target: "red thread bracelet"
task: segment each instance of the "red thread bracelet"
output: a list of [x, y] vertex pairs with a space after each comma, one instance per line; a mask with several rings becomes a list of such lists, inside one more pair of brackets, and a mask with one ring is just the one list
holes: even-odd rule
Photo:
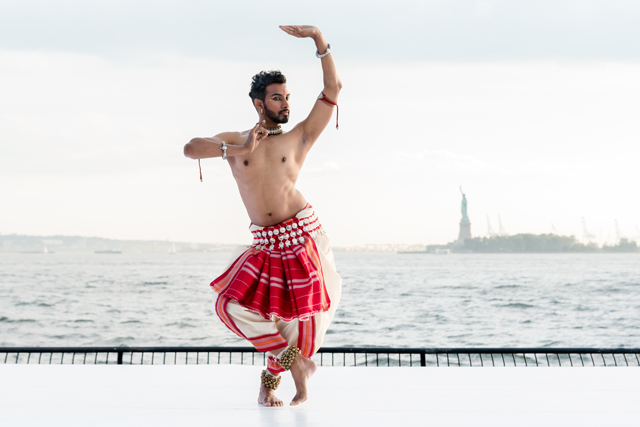
[[338, 125], [339, 113], [339, 108], [338, 104], [328, 99], [322, 91], [321, 96], [318, 97], [318, 100], [324, 101], [328, 103], [337, 107], [336, 122], [336, 128], [338, 131], [339, 127]]

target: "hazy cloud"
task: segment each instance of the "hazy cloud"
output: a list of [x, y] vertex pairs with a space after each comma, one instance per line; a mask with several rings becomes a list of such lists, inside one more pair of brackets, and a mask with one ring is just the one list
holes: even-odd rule
[[308, 166], [304, 168], [305, 173], [324, 173], [332, 171], [336, 171], [340, 169], [340, 167], [337, 162], [331, 161], [326, 161], [318, 165], [313, 163]]
[[257, 0], [237, 2], [192, 0], [146, 1], [100, 0], [88, 2], [77, 0], [35, 1], [5, 1], [0, 9], [0, 47], [14, 49], [70, 51], [82, 53], [93, 53], [129, 61], [146, 61], [153, 52], [171, 52], [189, 56], [241, 60], [264, 60], [278, 52], [281, 62], [296, 62], [312, 54], [310, 43], [300, 43], [280, 33], [275, 25], [289, 23], [311, 23], [323, 29], [342, 59], [380, 62], [522, 60], [533, 59], [640, 60], [640, 3], [632, 0], [544, 0], [532, 1], [498, 0], [367, 1], [357, 0], [333, 0], [300, 2], [273, 0], [267, 3]]
[[451, 174], [456, 174], [478, 172], [485, 172], [496, 169], [491, 164], [481, 159], [466, 155], [459, 154], [448, 150], [425, 150], [414, 153], [410, 153], [400, 152], [394, 153], [393, 158], [401, 168], [415, 168], [421, 170], [426, 170], [432, 172]]

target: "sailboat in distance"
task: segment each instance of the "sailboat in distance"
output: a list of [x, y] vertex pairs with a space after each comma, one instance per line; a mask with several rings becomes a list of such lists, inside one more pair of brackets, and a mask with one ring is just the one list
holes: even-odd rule
[[174, 255], [177, 254], [177, 249], [176, 251], [175, 243], [172, 243], [171, 247], [170, 247], [168, 252], [170, 255]]

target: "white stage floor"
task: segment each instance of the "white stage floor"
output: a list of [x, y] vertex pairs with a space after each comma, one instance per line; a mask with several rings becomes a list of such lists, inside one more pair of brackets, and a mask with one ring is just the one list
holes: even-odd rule
[[296, 408], [288, 405], [294, 393], [293, 382], [287, 372], [277, 394], [288, 404], [282, 408], [264, 408], [256, 403], [261, 368], [256, 366], [222, 365], [121, 366], [91, 365], [0, 365], [0, 426], [14, 427], [19, 426], [252, 426], [392, 426], [640, 426], [640, 368], [362, 368], [320, 367], [312, 380], [310, 400]]

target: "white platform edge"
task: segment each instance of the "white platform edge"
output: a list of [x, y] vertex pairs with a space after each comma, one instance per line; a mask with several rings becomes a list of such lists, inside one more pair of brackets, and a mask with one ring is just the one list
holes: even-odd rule
[[[297, 407], [265, 408], [256, 403], [261, 367], [233, 365], [172, 365], [156, 366], [132, 365], [0, 365], [0, 426], [190, 426], [394, 426], [399, 424], [443, 426], [640, 426], [640, 368], [368, 368], [320, 367], [312, 380], [310, 400]], [[278, 394], [287, 404], [295, 391], [290, 375], [286, 372]]]

